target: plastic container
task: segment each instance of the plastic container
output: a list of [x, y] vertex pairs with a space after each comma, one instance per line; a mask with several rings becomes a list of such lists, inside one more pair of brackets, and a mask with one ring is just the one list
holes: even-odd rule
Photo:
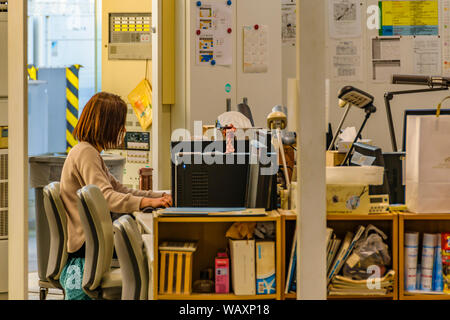
[[326, 167], [326, 184], [331, 185], [383, 185], [384, 167], [374, 166], [343, 166], [341, 167]]
[[[33, 156], [29, 157], [30, 173], [30, 187], [35, 189], [36, 234], [38, 274], [40, 281], [46, 281], [46, 274], [48, 261], [50, 241], [49, 236], [49, 229], [43, 202], [43, 188], [51, 182], [60, 181], [61, 173], [67, 154], [65, 153], [50, 153], [37, 156]], [[112, 154], [102, 154], [103, 160], [113, 176], [121, 182], [123, 179], [123, 170], [126, 159], [120, 156]]]

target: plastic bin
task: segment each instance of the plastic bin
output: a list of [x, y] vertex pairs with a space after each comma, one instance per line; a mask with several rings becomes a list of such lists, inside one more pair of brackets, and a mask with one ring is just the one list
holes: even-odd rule
[[[43, 202], [43, 188], [51, 182], [60, 181], [61, 173], [67, 154], [65, 153], [52, 153], [29, 157], [30, 173], [30, 187], [35, 189], [36, 234], [38, 272], [39, 280], [46, 282], [46, 274], [48, 261], [50, 241], [49, 234], [49, 229]], [[117, 179], [122, 183], [124, 164], [125, 166], [125, 158], [118, 155], [110, 154], [102, 154], [102, 157], [111, 173]]]

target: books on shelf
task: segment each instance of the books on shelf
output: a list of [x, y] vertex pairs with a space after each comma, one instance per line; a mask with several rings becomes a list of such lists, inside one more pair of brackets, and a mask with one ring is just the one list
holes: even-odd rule
[[340, 271], [342, 267], [352, 251], [356, 243], [364, 232], [365, 228], [364, 226], [359, 226], [355, 235], [351, 232], [347, 232], [347, 233], [344, 239], [337, 255], [331, 266], [331, 268], [328, 274], [327, 283], [329, 283]]
[[292, 247], [290, 257], [288, 270], [286, 280], [285, 292], [286, 294], [293, 291], [296, 291], [296, 271], [297, 249], [297, 229], [294, 233], [294, 236], [292, 242]]
[[[405, 232], [404, 247], [405, 264], [404, 265], [405, 280], [404, 289], [406, 294], [440, 294], [449, 293], [444, 280], [446, 260], [445, 256], [448, 244], [447, 233], [426, 233], [422, 234], [421, 249], [419, 245], [419, 240], [421, 237], [418, 232]], [[420, 251], [421, 256], [417, 255]]]

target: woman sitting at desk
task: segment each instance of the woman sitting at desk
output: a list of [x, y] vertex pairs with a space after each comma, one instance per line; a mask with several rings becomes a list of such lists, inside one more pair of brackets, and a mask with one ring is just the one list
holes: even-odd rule
[[[61, 197], [67, 212], [67, 221], [68, 241], [67, 246], [69, 257], [61, 275], [61, 283], [66, 292], [66, 299], [83, 299], [87, 297], [81, 289], [81, 282], [83, 271], [84, 259], [80, 265], [80, 261], [85, 255], [85, 238], [77, 206], [77, 191], [84, 186], [93, 184], [100, 188], [109, 206], [114, 220], [118, 215], [131, 213], [147, 207], [168, 207], [172, 205], [172, 199], [170, 195], [148, 191], [130, 189], [122, 185], [116, 178], [111, 175], [100, 154], [106, 148], [112, 149], [122, 144], [126, 132], [125, 125], [127, 110], [127, 105], [118, 95], [102, 92], [93, 96], [86, 105], [74, 130], [73, 135], [79, 142], [69, 153], [65, 161], [62, 172], [60, 186]], [[78, 269], [81, 273], [80, 284], [76, 285], [77, 291], [68, 291], [64, 283], [68, 267], [72, 265], [70, 271], [74, 270], [73, 263], [78, 264]], [[68, 287], [73, 288], [73, 283]], [[67, 278], [73, 279], [73, 275]]]

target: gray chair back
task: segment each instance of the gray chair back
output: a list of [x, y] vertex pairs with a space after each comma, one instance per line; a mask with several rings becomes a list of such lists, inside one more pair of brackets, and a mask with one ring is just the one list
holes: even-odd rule
[[76, 192], [79, 199], [79, 213], [85, 235], [85, 262], [82, 285], [83, 290], [92, 298], [99, 300], [102, 296], [100, 285], [104, 274], [110, 270], [114, 247], [113, 246], [113, 231], [112, 222], [108, 205], [100, 189], [94, 185], [87, 185]]
[[67, 220], [66, 211], [60, 196], [60, 182], [53, 182], [44, 187], [43, 191], [44, 199], [44, 207], [49, 227], [50, 237], [50, 245], [46, 276], [47, 279], [54, 287], [61, 288], [59, 281], [61, 273], [67, 261], [68, 254], [67, 251]]
[[122, 300], [147, 300], [148, 294], [148, 286], [149, 276], [147, 260], [144, 251], [144, 244], [136, 222], [130, 215], [124, 215], [113, 222], [114, 234], [114, 242], [122, 274]]

